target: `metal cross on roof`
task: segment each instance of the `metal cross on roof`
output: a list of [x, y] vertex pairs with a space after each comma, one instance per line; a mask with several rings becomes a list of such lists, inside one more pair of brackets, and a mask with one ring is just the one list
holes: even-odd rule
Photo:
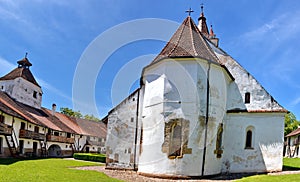
[[190, 7], [189, 10], [184, 11], [189, 14], [188, 15], [189, 17], [191, 13], [194, 12]]

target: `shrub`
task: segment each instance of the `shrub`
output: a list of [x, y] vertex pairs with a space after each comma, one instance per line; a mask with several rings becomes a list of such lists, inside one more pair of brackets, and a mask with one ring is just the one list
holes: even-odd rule
[[106, 161], [106, 156], [103, 154], [99, 154], [83, 153], [74, 153], [73, 156], [74, 159], [82, 160], [91, 161], [100, 162], [105, 163]]

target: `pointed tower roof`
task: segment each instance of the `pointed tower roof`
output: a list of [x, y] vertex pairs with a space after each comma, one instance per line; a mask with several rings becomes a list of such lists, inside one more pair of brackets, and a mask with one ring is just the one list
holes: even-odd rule
[[36, 80], [35, 79], [29, 68], [29, 67], [33, 65], [29, 62], [29, 61], [26, 56], [23, 59], [18, 61], [18, 67], [16, 68], [6, 75], [0, 78], [0, 80], [13, 80], [19, 77], [21, 77], [26, 80], [30, 82], [39, 87], [40, 87]]
[[158, 62], [162, 59], [167, 58], [192, 57], [197, 57], [218, 63], [218, 59], [208, 44], [205, 39], [206, 39], [204, 35], [200, 32], [196, 25], [190, 16], [188, 16], [183, 22], [160, 53], [159, 54], [153, 61], [152, 63]]
[[204, 15], [203, 5], [201, 5], [201, 13], [199, 18], [198, 19], [198, 27], [201, 33], [208, 38], [209, 37], [209, 33], [206, 21], [206, 17]]

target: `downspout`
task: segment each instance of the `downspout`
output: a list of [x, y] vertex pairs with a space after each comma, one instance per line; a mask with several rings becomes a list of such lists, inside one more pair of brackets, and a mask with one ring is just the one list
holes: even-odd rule
[[203, 156], [202, 161], [202, 169], [201, 176], [204, 176], [204, 171], [206, 156], [206, 152], [207, 138], [207, 134], [208, 130], [207, 132], [209, 117], [209, 93], [210, 89], [209, 87], [210, 71], [211, 64], [212, 63], [208, 62], [207, 78], [207, 82], [206, 97], [206, 110], [205, 127], [204, 144]]
[[137, 151], [136, 152], [137, 148], [137, 138], [138, 128], [138, 124], [139, 108], [139, 102], [140, 92], [140, 88], [138, 91], [137, 102], [136, 117], [135, 136], [135, 141], [134, 148], [135, 146], [134, 153], [134, 170], [137, 171], [136, 159]]

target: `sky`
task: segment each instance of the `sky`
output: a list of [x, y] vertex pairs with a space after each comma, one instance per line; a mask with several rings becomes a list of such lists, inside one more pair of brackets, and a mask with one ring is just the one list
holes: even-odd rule
[[[297, 119], [300, 120], [300, 83], [299, 79], [300, 57], [300, 2], [293, 0], [238, 0], [163, 0], [142, 1], [138, 0], [71, 0], [51, 0], [47, 1], [39, 0], [0, 0], [0, 76], [4, 76], [17, 66], [16, 62], [24, 57], [28, 51], [28, 58], [33, 65], [30, 69], [43, 89], [43, 107], [50, 108], [53, 103], [59, 107], [68, 107], [86, 114], [92, 114], [101, 118], [131, 92], [138, 87], [138, 80], [143, 66], [149, 64], [160, 51], [187, 15], [186, 10], [191, 8], [195, 11], [190, 15], [196, 23], [200, 13], [200, 4], [204, 3], [204, 11], [208, 25], [213, 25], [214, 31], [220, 41], [220, 47], [236, 60], [260, 82], [269, 93], [284, 107], [296, 115]], [[121, 86], [127, 84], [123, 90]]]

